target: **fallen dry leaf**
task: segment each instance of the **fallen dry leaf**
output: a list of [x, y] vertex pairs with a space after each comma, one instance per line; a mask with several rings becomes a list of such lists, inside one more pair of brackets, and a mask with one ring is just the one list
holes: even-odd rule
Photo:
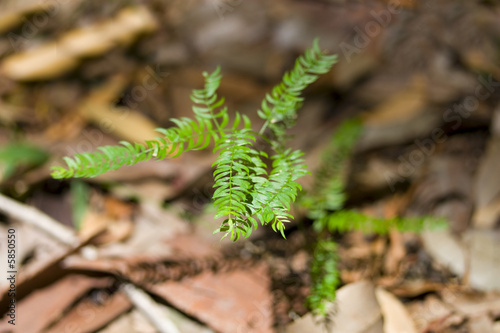
[[478, 317], [472, 317], [468, 323], [469, 331], [471, 333], [480, 333], [493, 332], [494, 327], [493, 326], [493, 322], [491, 318], [485, 314]]
[[481, 161], [477, 173], [474, 191], [475, 195], [475, 211], [472, 220], [475, 227], [484, 228], [493, 228], [500, 218], [500, 173], [497, 171], [500, 164], [500, 136], [493, 136], [489, 141], [486, 152]]
[[425, 89], [425, 79], [417, 75], [409, 88], [404, 89], [387, 100], [370, 112], [365, 114], [364, 121], [364, 129], [363, 134], [358, 143], [357, 147], [364, 150], [385, 145], [393, 145], [399, 142], [404, 142], [419, 135], [425, 135], [439, 123], [439, 114], [432, 112], [428, 112]]
[[462, 277], [467, 274], [471, 286], [480, 290], [500, 290], [500, 261], [500, 232], [488, 230], [469, 230], [464, 235], [462, 241], [453, 236], [447, 231], [437, 231], [433, 232], [427, 231], [422, 233], [425, 248], [434, 259], [448, 267], [455, 273]]
[[[148, 320], [142, 313], [135, 309], [130, 312], [123, 315], [118, 318], [101, 330], [96, 333], [135, 333], [139, 332], [144, 333], [157, 333], [158, 331]], [[169, 316], [182, 333], [214, 333], [214, 331], [208, 328], [172, 309], [163, 307], [161, 309], [165, 316]]]
[[434, 323], [444, 320], [452, 315], [452, 310], [448, 308], [448, 306], [435, 295], [431, 294], [422, 301], [419, 300], [411, 302], [407, 304], [406, 308], [411, 317], [418, 332], [429, 332], [424, 330]]
[[475, 317], [490, 313], [497, 314], [495, 313], [500, 313], [500, 292], [491, 291], [486, 293], [472, 291], [460, 292], [446, 289], [442, 289], [440, 293], [444, 302], [448, 304], [450, 308], [453, 308], [463, 314], [471, 317]]
[[21, 24], [27, 15], [33, 14], [38, 12], [49, 11], [52, 6], [59, 5], [57, 0], [40, 1], [34, 0], [21, 0], [17, 1], [12, 1], [9, 5], [9, 2], [0, 4], [2, 12], [0, 15], [0, 34], [2, 34], [13, 27], [17, 25]]
[[383, 333], [383, 323], [381, 310], [376, 298], [374, 284], [368, 281], [362, 281], [349, 284], [337, 290], [337, 298], [333, 307], [334, 311], [331, 319], [333, 322], [331, 326], [331, 330], [327, 330], [323, 322], [314, 318], [310, 313], [288, 325], [284, 331], [286, 333], [300, 333], [304, 332], [313, 333], [339, 332], [360, 333]]
[[321, 320], [316, 318], [310, 313], [309, 313], [296, 320], [288, 325], [283, 329], [283, 333], [301, 333], [305, 332], [312, 333], [328, 333], [329, 331], [325, 324]]
[[251, 271], [244, 269], [237, 269], [226, 272], [213, 273], [207, 272], [194, 277], [186, 278], [178, 282], [167, 282], [149, 287], [152, 292], [160, 296], [179, 309], [188, 314], [197, 318], [217, 331], [223, 333], [246, 332], [271, 333], [273, 320], [272, 307], [272, 297], [269, 289], [270, 281], [264, 264], [254, 267]]
[[81, 237], [85, 238], [93, 234], [98, 230], [105, 230], [101, 235], [94, 239], [94, 244], [108, 244], [122, 241], [128, 238], [134, 232], [134, 223], [133, 219], [134, 209], [134, 205], [130, 203], [119, 200], [110, 196], [103, 197], [96, 195], [91, 201], [104, 202], [102, 210], [96, 209], [95, 205], [89, 205], [83, 217], [79, 232]]
[[390, 275], [394, 275], [397, 271], [401, 261], [403, 260], [406, 254], [406, 251], [403, 239], [401, 233], [396, 230], [391, 230], [389, 234], [390, 244], [389, 248], [385, 257], [384, 262], [385, 271]]
[[154, 130], [159, 127], [152, 121], [141, 113], [126, 107], [114, 107], [113, 102], [117, 100], [129, 82], [126, 75], [118, 75], [111, 78], [103, 84], [94, 89], [82, 103], [78, 110], [81, 115], [86, 119], [101, 127], [105, 131], [113, 134], [122, 139], [134, 142], [143, 142], [148, 139], [152, 139], [159, 134]]
[[97, 56], [117, 46], [130, 44], [138, 35], [155, 30], [157, 26], [154, 16], [144, 7], [138, 6], [136, 7], [123, 9], [113, 18], [107, 21], [71, 31], [62, 36], [59, 40], [51, 42], [30, 50], [10, 56], [3, 61], [0, 66], [0, 72], [7, 77], [16, 80], [44, 80], [57, 77], [76, 67], [83, 57]]
[[[130, 301], [121, 291], [106, 295], [104, 300], [95, 301], [89, 297], [87, 297], [77, 303], [54, 325], [48, 329], [43, 333], [65, 333], [75, 331], [82, 332], [93, 332], [104, 326], [123, 313], [129, 310], [132, 306]], [[106, 289], [100, 292], [104, 293]]]
[[377, 288], [375, 292], [378, 303], [380, 306], [384, 321], [384, 333], [417, 333], [417, 332], [412, 319], [401, 302], [391, 293], [381, 288]]
[[[32, 292], [27, 296], [18, 302], [16, 307], [17, 313], [22, 314], [37, 313], [30, 320], [22, 319], [18, 319], [15, 326], [16, 332], [29, 333], [38, 333], [56, 320], [63, 312], [68, 307], [79, 297], [84, 295], [90, 288], [105, 287], [113, 281], [108, 278], [91, 278], [83, 275], [75, 274], [70, 274], [42, 289]], [[6, 322], [11, 318], [6, 315], [1, 322], [0, 331], [4, 331], [8, 327], [13, 327]]]

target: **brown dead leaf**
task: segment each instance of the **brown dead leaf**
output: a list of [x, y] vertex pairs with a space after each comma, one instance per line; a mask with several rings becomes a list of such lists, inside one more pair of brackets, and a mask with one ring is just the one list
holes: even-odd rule
[[418, 332], [429, 332], [427, 328], [434, 323], [443, 322], [452, 315], [452, 311], [435, 295], [428, 295], [424, 301], [415, 301], [411, 302], [406, 306], [407, 310], [412, 318]]
[[352, 87], [352, 86], [357, 80], [366, 75], [378, 67], [379, 63], [379, 58], [378, 60], [373, 52], [365, 52], [353, 55], [347, 62], [344, 57], [340, 57], [340, 63], [334, 67], [330, 75], [332, 84], [335, 87], [344, 91]]
[[[163, 240], [170, 249], [159, 255], [152, 256], [143, 253], [130, 257], [119, 259], [113, 259], [86, 260], [79, 257], [68, 258], [65, 265], [74, 269], [107, 272], [118, 272], [153, 293], [162, 297], [168, 302], [186, 313], [199, 319], [220, 332], [233, 332], [238, 329], [253, 332], [271, 332], [270, 328], [272, 324], [272, 299], [269, 289], [269, 279], [265, 265], [261, 265], [248, 270], [248, 267], [230, 264], [226, 270], [224, 259], [220, 259], [220, 253], [215, 246], [208, 242], [204, 242], [188, 234], [182, 234], [170, 239]], [[220, 261], [220, 267], [215, 274], [208, 266], [201, 274], [194, 271], [196, 265], [202, 268], [205, 261], [209, 262], [213, 258]], [[160, 283], [152, 285], [152, 279], [156, 279]], [[195, 276], [188, 277], [191, 271], [195, 272]], [[238, 309], [234, 311], [228, 316], [229, 309]], [[182, 266], [174, 265], [178, 260]], [[156, 241], [156, 248], [162, 241]], [[168, 264], [161, 264], [163, 259]]]
[[[98, 331], [97, 333], [135, 333], [139, 332], [144, 333], [157, 333], [158, 331], [142, 313], [136, 309], [133, 310], [121, 316], [108, 325], [103, 329]], [[169, 317], [182, 333], [214, 333], [214, 331], [205, 326], [185, 316], [181, 313], [171, 308], [163, 307], [159, 308], [159, 310], [165, 317]]]
[[380, 333], [384, 332], [383, 327], [382, 313], [375, 294], [375, 289], [372, 283], [367, 281], [361, 281], [349, 284], [341, 288], [337, 292], [337, 298], [335, 304], [332, 305], [333, 311], [332, 322], [333, 320], [332, 328], [328, 331], [320, 320], [316, 320], [310, 313], [288, 325], [285, 330], [285, 333], [301, 333], [305, 332], [312, 333], [340, 332], [359, 333]]
[[[411, 9], [415, 7], [417, 2], [418, 1], [412, 0], [402, 0], [397, 3], [398, 6], [402, 6], [404, 8]], [[384, 0], [383, 2], [390, 6], [396, 4], [389, 0]]]
[[312, 333], [329, 333], [328, 329], [325, 326], [320, 320], [316, 320], [312, 314], [309, 313], [294, 321], [286, 326], [283, 330], [278, 332], [289, 333], [301, 333], [305, 332]]
[[[129, 310], [132, 306], [130, 300], [120, 291], [110, 294], [106, 294], [104, 300], [95, 301], [88, 297], [83, 299], [72, 307], [56, 324], [47, 329], [44, 333], [65, 333], [77, 330], [79, 332], [93, 332], [104, 326], [123, 313]], [[103, 294], [107, 290], [104, 289]]]
[[390, 123], [406, 121], [410, 118], [417, 116], [425, 105], [425, 79], [417, 76], [409, 88], [403, 90], [395, 95], [364, 117], [366, 126], [384, 125]]
[[95, 232], [97, 230], [105, 230], [102, 235], [101, 235], [94, 240], [94, 244], [108, 244], [122, 241], [128, 238], [132, 233], [134, 229], [133, 221], [129, 219], [123, 219], [117, 220], [110, 218], [110, 217], [100, 213], [91, 211], [87, 211], [83, 217], [80, 234], [84, 237]]
[[400, 301], [392, 294], [381, 288], [377, 288], [375, 292], [377, 300], [384, 318], [384, 333], [417, 333], [417, 332], [412, 319], [407, 312], [401, 301]]
[[400, 280], [396, 281], [392, 278], [385, 280], [381, 279], [377, 280], [377, 284], [382, 286], [388, 289], [395, 295], [399, 297], [406, 298], [412, 298], [420, 296], [424, 294], [441, 291], [446, 285], [439, 283], [435, 283], [422, 280], [403, 281], [402, 284]]
[[118, 45], [129, 45], [139, 34], [150, 32], [158, 27], [152, 14], [145, 7], [137, 6], [123, 9], [113, 18], [107, 21], [83, 28], [73, 30], [62, 36], [59, 40], [51, 42], [30, 50], [10, 56], [3, 61], [0, 66], [0, 73], [14, 80], [44, 80], [57, 77], [76, 67], [82, 58], [99, 55], [108, 51]]
[[388, 250], [384, 259], [384, 267], [387, 274], [394, 275], [397, 271], [400, 264], [406, 255], [406, 251], [403, 238], [400, 232], [396, 230], [391, 230], [389, 234], [390, 244]]
[[100, 104], [109, 105], [116, 101], [119, 96], [130, 82], [131, 79], [129, 75], [124, 73], [122, 74], [118, 74], [110, 77], [107, 81], [93, 89], [87, 97], [86, 99], [86, 103], [93, 104]]
[[[28, 295], [34, 290], [48, 285], [65, 274], [61, 266], [61, 262], [68, 257], [93, 240], [93, 238], [99, 235], [102, 230], [98, 230], [97, 232], [86, 239], [83, 239], [77, 246], [71, 247], [60, 247], [55, 250], [51, 250], [50, 256], [47, 256], [39, 260], [34, 260], [28, 264], [22, 267], [16, 281], [16, 300], [21, 300]], [[7, 295], [9, 288], [2, 288], [0, 291], [0, 308], [6, 309], [8, 308], [7, 303], [10, 299]]]
[[262, 333], [273, 332], [272, 327], [273, 320], [272, 307], [272, 296], [269, 289], [270, 282], [266, 265], [262, 264], [250, 271], [242, 269], [237, 269], [226, 272], [217, 273], [207, 272], [197, 276], [184, 279], [178, 282], [167, 282], [149, 287], [152, 292], [160, 296], [179, 309], [192, 316], [197, 318], [220, 333], [232, 333], [241, 331]]
[[123, 241], [131, 235], [134, 229], [133, 215], [135, 210], [134, 204], [128, 203], [109, 196], [103, 198], [98, 195], [94, 195], [98, 198], [94, 198], [90, 201], [104, 201], [104, 205], [101, 210], [97, 209], [96, 205], [90, 206], [84, 215], [79, 232], [81, 236], [85, 238], [99, 230], [105, 230], [100, 236], [94, 239], [94, 243], [99, 244], [105, 244]]
[[452, 271], [460, 276], [468, 276], [470, 285], [480, 290], [500, 290], [500, 264], [500, 233], [487, 230], [469, 230], [464, 235], [462, 240], [452, 236], [448, 231], [439, 231], [433, 232], [427, 231], [422, 234], [423, 241], [426, 249], [432, 257], [452, 270]]
[[495, 314], [500, 313], [500, 292], [491, 291], [486, 293], [474, 291], [463, 291], [461, 292], [442, 288], [441, 293], [444, 302], [445, 302], [452, 308], [456, 309], [461, 313], [468, 316], [473, 317], [491, 313]]
[[56, 5], [57, 0], [50, 0], [41, 2], [34, 0], [19, 0], [21, 1], [10, 2], [2, 3], [0, 8], [2, 12], [1, 11], [0, 18], [0, 34], [5, 32], [15, 26], [21, 24], [27, 15], [48, 10], [53, 6]]
[[[38, 333], [56, 320], [65, 310], [69, 306], [78, 298], [92, 288], [100, 287], [103, 288], [109, 285], [111, 281], [109, 278], [91, 278], [83, 275], [71, 274], [42, 289], [32, 292], [23, 299], [17, 302], [16, 311], [21, 314], [33, 314], [28, 321], [27, 318], [18, 319], [15, 326], [16, 332], [31, 333]], [[10, 326], [6, 321], [10, 319], [8, 316], [3, 318], [0, 330]]]
[[97, 104], [91, 103], [93, 104], [84, 104], [80, 110], [85, 117], [94, 123], [98, 124], [102, 129], [112, 133], [119, 138], [133, 142], [143, 142], [146, 140], [155, 139], [153, 138], [160, 135], [154, 130], [159, 127], [146, 117], [140, 113], [131, 109], [122, 107], [114, 107], [109, 105]]
[[145, 333], [157, 333], [157, 329], [152, 326], [147, 319], [140, 311], [136, 309], [131, 309], [133, 310], [120, 316], [104, 328], [96, 332], [99, 333], [134, 333], [138, 332]]
[[102, 85], [94, 89], [78, 109], [79, 113], [85, 118], [103, 129], [103, 131], [113, 134], [120, 138], [133, 142], [143, 142], [148, 139], [152, 139], [159, 134], [154, 130], [159, 127], [152, 121], [141, 113], [126, 107], [115, 107], [112, 104], [120, 95], [128, 82], [127, 76], [121, 75], [113, 77]]
[[[87, 255], [83, 250], [81, 255], [77, 255], [67, 258], [64, 262], [64, 267], [68, 269], [83, 270], [111, 273], [119, 273], [133, 281], [140, 283], [147, 283], [147, 274], [152, 275], [148, 271], [141, 268], [146, 263], [151, 263], [153, 267], [155, 263], [166, 261], [174, 262], [207, 258], [212, 258], [221, 254], [215, 246], [190, 234], [184, 233], [178, 233], [169, 237], [164, 236], [170, 232], [168, 231], [162, 236], [160, 231], [144, 227], [140, 221], [137, 230], [137, 234], [134, 234], [130, 240], [119, 244], [111, 244], [107, 247], [116, 247], [110, 252], [96, 249], [92, 256]], [[145, 249], [143, 241], [154, 248], [150, 250]], [[154, 271], [155, 275], [161, 275], [158, 267]], [[161, 236], [157, 238], [153, 238], [152, 235]], [[164, 276], [166, 281], [168, 276]], [[137, 237], [139, 233], [143, 233]], [[165, 265], [161, 268], [164, 269]]]
[[381, 310], [377, 302], [375, 294], [375, 289], [372, 283], [367, 281], [362, 281], [344, 286], [337, 291], [337, 305], [338, 309], [333, 318], [334, 328], [340, 332], [350, 332], [354, 333], [359, 332], [382, 332], [382, 319]]
[[478, 317], [472, 317], [468, 323], [469, 331], [471, 333], [478, 333], [493, 332], [494, 327], [493, 326], [493, 321], [490, 317], [485, 314], [482, 315]]
[[431, 322], [428, 326], [423, 329], [423, 333], [444, 332], [456, 332], [457, 328], [462, 326], [466, 319], [464, 316], [457, 314], [451, 314], [451, 315], [436, 319], [436, 320]]
[[44, 135], [50, 142], [58, 141], [62, 139], [68, 140], [74, 138], [84, 129], [85, 125], [84, 118], [78, 114], [73, 113], [69, 114], [63, 115], [61, 119], [57, 122], [52, 125], [45, 131]]
[[491, 54], [490, 58], [483, 49], [473, 48], [475, 49], [469, 49], [463, 52], [463, 58], [465, 63], [471, 68], [476, 71], [480, 72], [491, 73], [496, 80], [500, 80], [500, 69], [497, 65], [496, 61], [494, 57], [494, 50]]
[[394, 95], [370, 112], [365, 114], [363, 135], [358, 142], [358, 149], [366, 149], [403, 142], [420, 135], [427, 135], [440, 122], [439, 114], [428, 110], [426, 93], [425, 89], [426, 83], [424, 77], [416, 76], [410, 86]]

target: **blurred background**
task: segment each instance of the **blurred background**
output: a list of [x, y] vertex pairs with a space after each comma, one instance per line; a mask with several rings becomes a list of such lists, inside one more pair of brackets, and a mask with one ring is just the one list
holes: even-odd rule
[[[225, 97], [229, 109], [247, 114], [257, 125], [260, 102], [317, 36], [322, 49], [339, 56], [335, 67], [305, 91], [305, 101], [293, 133], [292, 147], [303, 149], [310, 170], [319, 165], [320, 157], [340, 121], [359, 116], [365, 124], [348, 172], [347, 205], [378, 217], [434, 215], [447, 218], [450, 230], [413, 235], [395, 233], [381, 237], [350, 233], [341, 241], [341, 280], [346, 285], [372, 279], [368, 294], [378, 285], [398, 297], [397, 309], [403, 308], [416, 332], [500, 332], [500, 253], [498, 228], [500, 224], [500, 5], [499, 1], [419, 0], [364, 1], [320, 0], [245, 1], [241, 0], [130, 1], [4, 0], [0, 4], [0, 193], [43, 212], [65, 227], [61, 233], [82, 239], [77, 250], [63, 242], [56, 230], [28, 224], [1, 206], [2, 247], [10, 228], [15, 228], [18, 239], [18, 322], [15, 328], [4, 319], [1, 328], [6, 332], [73, 332], [153, 332], [157, 330], [111, 276], [116, 271], [133, 281], [169, 280], [144, 288], [182, 332], [271, 332], [279, 327], [284, 332], [323, 332], [313, 321], [299, 321], [308, 312], [303, 303], [310, 286], [307, 222], [291, 225], [286, 242], [262, 227], [251, 240], [235, 245], [219, 242], [212, 210], [207, 208], [212, 192], [212, 151], [194, 152], [172, 160], [150, 161], [90, 179], [58, 181], [50, 178], [50, 166], [62, 164], [62, 157], [95, 150], [98, 146], [118, 144], [121, 140], [140, 142], [156, 136], [154, 128], [172, 126], [171, 118], [192, 117], [190, 92], [203, 86], [202, 72], [221, 66], [223, 77], [219, 95]], [[265, 259], [254, 268], [242, 267], [173, 282], [206, 270], [202, 258], [211, 255], [223, 268], [255, 252]], [[357, 311], [374, 311], [387, 323], [394, 308], [361, 309], [370, 301], [349, 305]], [[155, 263], [168, 261], [177, 273], [164, 272]], [[1, 301], [3, 315], [8, 304], [7, 285]], [[6, 273], [6, 254], [2, 251], [1, 267]], [[311, 177], [302, 180], [304, 187], [311, 183]]]

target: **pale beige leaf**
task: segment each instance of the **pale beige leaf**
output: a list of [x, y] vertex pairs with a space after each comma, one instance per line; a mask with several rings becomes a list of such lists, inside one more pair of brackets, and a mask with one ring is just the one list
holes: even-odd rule
[[[365, 333], [383, 333], [383, 325], [381, 311], [376, 299], [374, 285], [368, 281], [361, 281], [355, 283], [349, 284], [341, 288], [337, 292], [337, 299], [334, 305], [334, 314], [332, 317], [333, 323], [332, 328], [334, 332]], [[300, 333], [304, 332], [313, 333], [321, 333], [330, 332], [325, 329], [325, 325], [320, 321], [315, 319], [310, 313], [292, 323], [286, 328], [285, 333]]]
[[[500, 290], [500, 262], [500, 232], [488, 230], [469, 230], [465, 234], [461, 242], [447, 231], [431, 232], [425, 232], [422, 234], [425, 248], [434, 259], [443, 264], [449, 267], [452, 271], [460, 276], [468, 275], [469, 283], [474, 287], [480, 290]], [[468, 263], [468, 272], [466, 269]]]
[[394, 295], [379, 287], [375, 290], [376, 297], [381, 309], [384, 319], [384, 333], [417, 333], [415, 326], [412, 319], [401, 302]]
[[481, 161], [477, 174], [475, 188], [475, 199], [476, 209], [473, 216], [473, 222], [476, 227], [486, 228], [493, 227], [500, 217], [500, 174], [498, 171], [498, 167], [500, 164], [500, 137], [493, 136], [489, 141], [486, 153]]
[[151, 13], [144, 7], [135, 7], [122, 9], [115, 17], [105, 22], [96, 24], [92, 26], [73, 30], [65, 34], [58, 40], [21, 53], [15, 54], [5, 59], [0, 66], [0, 72], [7, 77], [16, 80], [43, 80], [57, 77], [77, 66], [83, 57], [95, 56], [108, 51], [117, 45], [126, 45], [136, 39], [138, 35], [156, 30], [156, 22]]

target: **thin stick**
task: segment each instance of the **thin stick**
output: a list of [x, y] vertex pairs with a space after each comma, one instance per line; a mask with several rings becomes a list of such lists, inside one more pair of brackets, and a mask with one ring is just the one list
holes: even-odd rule
[[124, 291], [128, 297], [134, 305], [161, 333], [180, 333], [176, 325], [166, 316], [161, 312], [159, 307], [151, 297], [147, 293], [140, 289], [136, 288], [133, 284], [127, 283], [123, 283], [122, 287]]
[[1, 211], [8, 215], [40, 229], [57, 240], [72, 247], [77, 246], [80, 242], [75, 232], [50, 217], [37, 209], [27, 205], [20, 203], [5, 196], [0, 193], [0, 211]]

